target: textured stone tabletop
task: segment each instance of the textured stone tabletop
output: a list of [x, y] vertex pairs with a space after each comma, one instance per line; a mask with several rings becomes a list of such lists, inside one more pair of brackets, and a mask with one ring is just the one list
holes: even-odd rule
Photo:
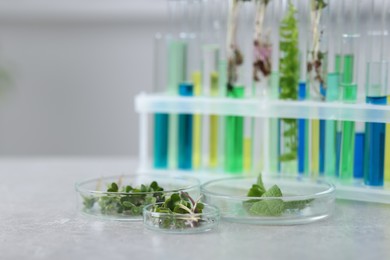
[[96, 220], [79, 214], [76, 209], [74, 183], [79, 180], [92, 177], [125, 173], [136, 168], [137, 162], [133, 160], [109, 158], [97, 159], [90, 158], [70, 159], [56, 159], [38, 158], [36, 159], [0, 159], [0, 193], [1, 197], [0, 208], [0, 259], [104, 259], [108, 260], [119, 259], [335, 259], [390, 259], [390, 205], [347, 201], [337, 201], [334, 215], [326, 220], [306, 225], [286, 226], [262, 226], [222, 222], [217, 230], [207, 233], [192, 235], [177, 235], [156, 233], [143, 228], [142, 223], [132, 223]]

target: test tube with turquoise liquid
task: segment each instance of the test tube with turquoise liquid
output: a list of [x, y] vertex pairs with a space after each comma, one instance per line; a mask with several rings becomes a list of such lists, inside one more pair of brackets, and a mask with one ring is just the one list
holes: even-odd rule
[[[168, 167], [168, 145], [169, 119], [169, 115], [164, 113], [156, 113], [154, 116], [154, 136], [153, 163], [153, 167], [161, 169]], [[155, 63], [154, 72], [154, 90], [160, 94], [167, 93], [167, 72], [166, 68], [167, 56], [167, 41], [166, 37], [162, 34], [157, 34], [155, 37], [155, 56], [154, 65]]]
[[[193, 114], [179, 114], [178, 117], [178, 168], [187, 170], [192, 168], [192, 148]], [[180, 84], [179, 89], [179, 95], [185, 97], [191, 97], [193, 94], [193, 83], [186, 82]]]

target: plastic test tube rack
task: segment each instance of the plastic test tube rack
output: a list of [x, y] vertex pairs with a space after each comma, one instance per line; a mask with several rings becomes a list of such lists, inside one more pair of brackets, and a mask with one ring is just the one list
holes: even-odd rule
[[[390, 123], [390, 106], [378, 106], [370, 104], [360, 103], [352, 104], [337, 102], [330, 103], [313, 101], [293, 101], [271, 100], [262, 100], [253, 98], [241, 99], [234, 99], [214, 97], [190, 97], [171, 96], [160, 94], [151, 94], [141, 93], [135, 99], [135, 108], [140, 120], [140, 138], [139, 149], [140, 161], [139, 172], [156, 172], [179, 171], [181, 170], [161, 169], [153, 169], [150, 159], [151, 155], [148, 148], [152, 139], [149, 135], [149, 117], [156, 113], [181, 114], [195, 114], [227, 116], [242, 116], [260, 118], [280, 118], [313, 119], [368, 122], [383, 123]], [[390, 183], [385, 183], [384, 187], [374, 187], [366, 186], [361, 182], [349, 184], [342, 184], [335, 180], [337, 193], [337, 198], [356, 200], [386, 203], [390, 203]], [[198, 170], [194, 171], [190, 170], [185, 170], [182, 174], [194, 174], [202, 180], [206, 180], [228, 175], [221, 172], [214, 172]]]

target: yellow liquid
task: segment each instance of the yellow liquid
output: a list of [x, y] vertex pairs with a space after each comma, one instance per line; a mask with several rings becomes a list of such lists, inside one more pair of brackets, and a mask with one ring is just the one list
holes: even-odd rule
[[[210, 137], [209, 141], [210, 145], [209, 158], [209, 167], [214, 168], [218, 166], [218, 145], [219, 121], [219, 117], [215, 115], [211, 115], [210, 118]], [[210, 75], [210, 94], [213, 98], [214, 97], [218, 96], [219, 84], [219, 76], [217, 72], [213, 71]]]
[[252, 160], [251, 153], [252, 148], [251, 139], [250, 137], [244, 137], [244, 147], [243, 152], [244, 150], [243, 158], [244, 162], [243, 160], [244, 171], [249, 172], [251, 169]]
[[312, 144], [311, 159], [311, 172], [312, 176], [318, 176], [319, 174], [319, 130], [320, 126], [319, 120], [312, 120], [312, 136], [311, 140]]
[[[384, 174], [384, 178], [385, 182], [390, 182], [390, 124], [388, 124], [390, 123], [386, 124], [385, 141], [385, 151]], [[389, 95], [387, 99], [388, 105], [390, 102], [390, 96]]]
[[[193, 147], [192, 151], [193, 155], [192, 158], [192, 163], [193, 169], [197, 169], [200, 167], [201, 163], [201, 126], [202, 116], [198, 114], [193, 115]], [[198, 70], [192, 74], [192, 78], [194, 85], [194, 96], [200, 96], [201, 94], [201, 74]]]

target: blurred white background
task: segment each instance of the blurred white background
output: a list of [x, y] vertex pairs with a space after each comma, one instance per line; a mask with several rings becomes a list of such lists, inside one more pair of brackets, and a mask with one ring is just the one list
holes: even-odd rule
[[11, 87], [0, 87], [0, 156], [136, 156], [138, 151], [138, 117], [134, 110], [134, 96], [138, 93], [152, 88], [153, 37], [156, 32], [163, 30], [166, 26], [166, 5], [165, 0], [38, 0], [0, 0], [0, 68], [7, 71], [13, 82]]

